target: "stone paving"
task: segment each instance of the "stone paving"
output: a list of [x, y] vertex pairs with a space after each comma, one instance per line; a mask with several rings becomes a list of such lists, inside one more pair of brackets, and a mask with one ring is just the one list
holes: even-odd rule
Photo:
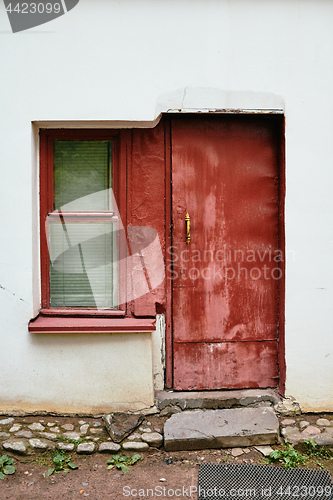
[[41, 452], [52, 449], [56, 449], [84, 454], [101, 453], [115, 453], [122, 449], [130, 451], [145, 451], [151, 447], [158, 448], [163, 444], [162, 426], [154, 425], [152, 421], [144, 420], [138, 428], [123, 439], [120, 443], [114, 442], [108, 433], [101, 418], [54, 417], [8, 417], [0, 416], [0, 447], [9, 452], [25, 455], [35, 452]]
[[[82, 454], [105, 453], [113, 454], [122, 450], [140, 452], [163, 447], [163, 432], [164, 424], [167, 418], [158, 414], [143, 416], [137, 427], [118, 442], [112, 439], [109, 434], [102, 418], [84, 417], [46, 416], [10, 416], [0, 415], [0, 452], [9, 452], [24, 455], [44, 452], [48, 450], [57, 449]], [[296, 445], [306, 440], [311, 439], [321, 446], [333, 447], [333, 415], [300, 414], [296, 416], [279, 416], [281, 440]], [[231, 449], [232, 456], [238, 456], [248, 453], [250, 446], [240, 444]], [[273, 449], [269, 446], [253, 446], [266, 457]]]
[[324, 418], [314, 415], [308, 415], [299, 415], [293, 418], [284, 418], [280, 420], [280, 432], [283, 439], [288, 442], [295, 445], [306, 440], [313, 440], [317, 445], [324, 446], [333, 446], [333, 416], [328, 416]]

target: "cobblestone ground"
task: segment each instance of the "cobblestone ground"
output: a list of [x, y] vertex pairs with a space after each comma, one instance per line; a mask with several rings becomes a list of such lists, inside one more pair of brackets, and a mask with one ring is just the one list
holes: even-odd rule
[[[137, 429], [120, 444], [113, 443], [106, 430], [102, 418], [50, 416], [0, 416], [0, 447], [2, 453], [15, 458], [16, 473], [0, 481], [0, 499], [28, 499], [77, 498], [88, 497], [95, 500], [131, 498], [197, 498], [196, 488], [199, 465], [204, 462], [262, 464], [273, 448], [280, 448], [282, 444], [271, 447], [253, 447], [187, 452], [165, 452], [162, 445], [163, 425], [167, 417], [147, 416]], [[307, 414], [290, 417], [280, 417], [281, 436], [302, 452], [302, 441], [310, 439], [333, 450], [333, 415], [314, 415]], [[79, 468], [68, 473], [62, 472], [47, 477], [45, 473], [52, 465], [52, 456], [55, 450], [64, 450]], [[122, 455], [129, 455], [140, 452], [142, 459], [130, 468], [130, 473], [124, 474], [117, 469], [107, 470], [107, 461], [116, 452]], [[333, 468], [332, 459], [311, 459], [304, 466], [328, 469], [333, 477]], [[155, 439], [146, 439], [156, 433]]]
[[[0, 416], [0, 445], [5, 451], [23, 455], [29, 455], [35, 452], [41, 452], [54, 449], [62, 450], [79, 454], [108, 453], [116, 453], [120, 450], [141, 452], [146, 451], [150, 448], [159, 448], [163, 446], [163, 426], [167, 416], [147, 416], [137, 429], [124, 439], [120, 444], [113, 442], [106, 429], [102, 418], [86, 418], [53, 416], [28, 416], [16, 417]], [[333, 447], [333, 415], [314, 415], [309, 414], [290, 417], [280, 418], [281, 437], [286, 441], [295, 445], [309, 439], [321, 446]]]
[[119, 444], [112, 441], [104, 425], [102, 418], [96, 418], [54, 417], [26, 417], [0, 417], [0, 443], [5, 451], [23, 455], [30, 455], [31, 453], [55, 449], [81, 454], [106, 453], [114, 453], [120, 450], [135, 451], [139, 452], [148, 450], [150, 446], [159, 448], [163, 442], [162, 428], [166, 418], [153, 416], [145, 419], [137, 429]]
[[310, 439], [320, 446], [326, 446], [333, 447], [333, 416], [304, 415], [293, 418], [286, 418], [280, 419], [281, 436], [287, 441], [292, 444], [297, 444]]

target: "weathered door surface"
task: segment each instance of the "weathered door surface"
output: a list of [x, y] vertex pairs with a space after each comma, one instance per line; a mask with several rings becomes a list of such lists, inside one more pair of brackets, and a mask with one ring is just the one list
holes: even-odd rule
[[[276, 387], [278, 380], [277, 354], [279, 281], [283, 275], [280, 267], [282, 255], [279, 250], [278, 137], [276, 123], [272, 117], [254, 116], [228, 116], [221, 117], [181, 117], [173, 119], [171, 125], [172, 169], [173, 269], [172, 291], [173, 295], [173, 344], [174, 390], [196, 390], [227, 388]], [[186, 242], [186, 217], [187, 212], [190, 217], [190, 243]]]

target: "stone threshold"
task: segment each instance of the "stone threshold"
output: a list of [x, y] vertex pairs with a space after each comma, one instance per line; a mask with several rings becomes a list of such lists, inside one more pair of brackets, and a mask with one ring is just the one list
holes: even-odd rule
[[279, 440], [279, 422], [273, 409], [269, 407], [263, 408], [242, 408], [210, 410], [202, 411], [204, 410], [191, 411], [175, 414], [166, 421], [164, 428], [164, 446], [167, 451], [192, 450], [226, 448], [249, 446], [277, 444]]
[[243, 390], [197, 391], [186, 391], [182, 392], [166, 391], [161, 391], [156, 394], [156, 405], [162, 416], [186, 410], [197, 409], [225, 409], [241, 407], [256, 406], [275, 406], [283, 400], [276, 390], [272, 389], [246, 389]]

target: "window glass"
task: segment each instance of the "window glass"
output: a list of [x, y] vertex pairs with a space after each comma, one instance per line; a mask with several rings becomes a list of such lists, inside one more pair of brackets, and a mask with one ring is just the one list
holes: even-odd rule
[[70, 203], [70, 211], [104, 211], [111, 210], [107, 189], [112, 187], [112, 143], [108, 141], [54, 141], [54, 208], [58, 210]]
[[50, 277], [50, 307], [82, 307], [113, 308], [117, 303], [117, 277], [116, 238], [117, 222], [89, 222], [79, 223], [67, 222], [63, 217], [58, 221], [49, 223]]
[[74, 307], [108, 309], [117, 308], [117, 236], [118, 218], [112, 211], [112, 141], [94, 141], [54, 140], [54, 149], [53, 175], [54, 183], [54, 211], [48, 217], [48, 241], [50, 257], [50, 307]]

